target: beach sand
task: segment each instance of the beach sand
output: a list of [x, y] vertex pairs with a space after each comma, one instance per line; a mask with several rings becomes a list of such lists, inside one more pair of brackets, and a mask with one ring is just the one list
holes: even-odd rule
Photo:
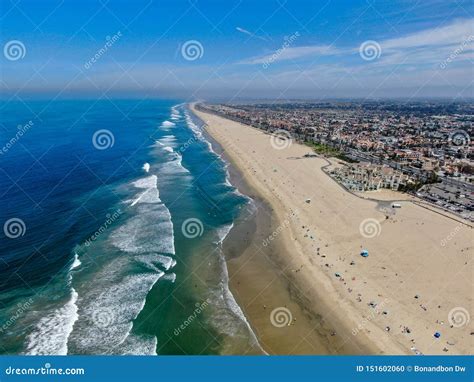
[[[270, 354], [439, 354], [472, 354], [473, 326], [472, 319], [473, 273], [472, 262], [473, 249], [472, 228], [467, 222], [453, 220], [435, 211], [416, 205], [409, 200], [400, 202], [402, 209], [391, 209], [388, 201], [367, 200], [347, 192], [321, 170], [328, 163], [322, 158], [303, 158], [311, 149], [295, 142], [288, 146], [277, 141], [281, 149], [275, 149], [275, 138], [257, 129], [191, 108], [207, 124], [206, 131], [221, 145], [230, 161], [239, 171], [231, 177], [234, 183], [243, 176], [240, 190], [254, 198], [258, 213], [252, 224], [240, 223], [230, 235], [241, 239], [224, 242], [228, 265], [231, 289], [250, 322], [263, 348]], [[360, 256], [362, 248], [370, 252], [366, 259]], [[369, 198], [377, 199], [373, 192]]]

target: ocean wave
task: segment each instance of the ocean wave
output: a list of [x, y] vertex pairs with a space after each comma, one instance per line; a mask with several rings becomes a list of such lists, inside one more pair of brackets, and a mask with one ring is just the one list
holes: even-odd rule
[[113, 231], [110, 237], [111, 243], [116, 247], [125, 252], [139, 253], [154, 252], [175, 254], [174, 241], [173, 225], [170, 212], [166, 206], [162, 203], [159, 197], [158, 182], [158, 178], [155, 174], [132, 182], [132, 185], [136, 188], [147, 190], [135, 198], [131, 205], [134, 206], [138, 204], [136, 213], [126, 220], [124, 224]]
[[162, 202], [159, 196], [159, 190], [156, 188], [149, 188], [141, 194], [135, 199], [134, 199], [130, 205], [130, 206], [134, 206], [138, 203], [152, 203], [150, 204]]
[[178, 120], [181, 116], [180, 111], [179, 113], [178, 107], [172, 107], [171, 110], [171, 120]]
[[127, 342], [133, 327], [133, 322], [144, 307], [147, 295], [159, 279], [163, 276], [164, 272], [158, 271], [147, 273], [133, 274], [125, 276], [117, 275], [117, 262], [113, 261], [97, 275], [97, 280], [101, 280], [102, 285], [96, 285], [87, 292], [82, 294], [78, 302], [81, 319], [76, 324], [70, 338], [70, 343], [75, 353], [110, 354], [120, 354], [122, 346], [130, 346]]
[[202, 131], [194, 122], [191, 117], [188, 113], [185, 113], [185, 118], [187, 126], [188, 126], [197, 138], [202, 138], [203, 136]]
[[28, 336], [26, 342], [26, 349], [25, 354], [32, 355], [66, 355], [68, 351], [68, 339], [78, 318], [78, 308], [76, 304], [78, 297], [78, 293], [72, 288], [70, 300], [61, 307], [41, 318], [32, 332]]
[[172, 148], [177, 146], [177, 140], [175, 136], [173, 135], [165, 135], [156, 141], [161, 146], [170, 147]]
[[140, 194], [131, 202], [130, 206], [134, 206], [138, 203], [160, 203], [161, 201], [158, 188], [157, 186], [158, 178], [156, 175], [152, 175], [141, 179], [131, 183], [135, 188], [144, 189], [146, 190]]
[[176, 124], [170, 121], [167, 120], [165, 121], [161, 124], [161, 127], [174, 127], [175, 125]]
[[225, 239], [228, 235], [232, 229], [234, 225], [235, 224], [231, 223], [227, 225], [225, 225], [217, 229], [217, 234], [218, 238], [217, 242], [214, 243], [216, 244], [221, 244]]
[[111, 235], [111, 243], [117, 248], [124, 252], [139, 253], [157, 252], [171, 254], [175, 254], [174, 242], [173, 225], [171, 219], [171, 214], [164, 204], [160, 203], [153, 204], [139, 205], [137, 214], [131, 217], [121, 226], [116, 229]]
[[81, 261], [80, 261], [77, 253], [75, 253], [74, 261], [73, 262], [71, 266], [70, 270], [76, 269], [77, 268], [82, 264]]
[[[214, 316], [214, 322], [220, 331], [232, 337], [242, 335], [246, 335], [254, 346], [258, 347], [265, 353], [259, 344], [258, 340], [241, 308], [237, 303], [229, 287], [229, 279], [227, 265], [222, 251], [219, 251], [219, 262], [221, 278], [219, 283], [219, 287], [211, 290], [212, 299], [220, 302], [215, 304], [217, 308]], [[230, 192], [251, 201], [251, 199], [240, 193], [238, 189], [233, 186], [230, 181], [230, 175], [227, 169], [228, 164], [222, 157], [215, 152], [210, 141], [202, 134], [202, 128], [195, 123], [189, 112], [185, 112], [185, 117], [187, 125], [200, 140], [206, 143], [210, 152], [220, 158], [226, 172], [224, 182], [220, 187], [218, 184], [215, 190], [217, 193], [223, 184], [227, 190], [222, 190], [222, 193], [226, 194]], [[217, 231], [217, 241], [214, 242], [215, 245], [221, 245], [233, 227], [233, 223], [231, 223], [220, 227]], [[244, 328], [240, 325], [236, 325], [235, 321], [229, 316], [229, 312], [241, 322], [244, 324]], [[223, 306], [227, 307], [226, 309], [220, 308]]]
[[156, 350], [157, 344], [157, 340], [156, 336], [144, 335], [139, 335], [131, 333], [129, 335], [123, 343], [118, 349], [117, 354], [124, 355], [157, 355]]
[[165, 281], [171, 281], [169, 282], [174, 283], [176, 279], [176, 274], [174, 273], [171, 273], [164, 275], [162, 279], [163, 281], [167, 280]]
[[[231, 312], [236, 316], [245, 324], [249, 334], [251, 342], [254, 346], [257, 346], [264, 352], [259, 343], [257, 338], [246, 317], [242, 310], [236, 301], [229, 287], [229, 279], [227, 267], [225, 260], [222, 255], [220, 259], [223, 278], [221, 284], [222, 297], [226, 305]], [[229, 335], [232, 336], [236, 335], [236, 329], [233, 325], [225, 324], [220, 327]]]
[[164, 174], [173, 174], [189, 173], [189, 170], [185, 168], [182, 164], [182, 156], [177, 153], [172, 153], [174, 154], [171, 160], [160, 165], [160, 172]]
[[169, 256], [153, 253], [150, 254], [137, 256], [136, 255], [135, 260], [142, 264], [146, 265], [147, 269], [154, 270], [162, 271], [162, 269], [166, 271], [170, 270], [172, 268], [177, 264], [176, 260]]
[[137, 188], [145, 188], [143, 189], [157, 188], [157, 184], [158, 178], [156, 175], [152, 175], [147, 177], [139, 179], [139, 180], [132, 182], [132, 185]]
[[190, 114], [187, 112], [185, 112], [187, 125], [196, 133], [198, 133], [198, 138], [208, 146], [209, 151], [214, 155], [219, 158], [223, 165], [225, 169], [226, 173], [224, 184], [229, 187], [233, 189], [229, 191], [236, 195], [240, 196], [248, 200], [252, 200], [249, 197], [241, 193], [230, 181], [230, 175], [228, 170], [229, 164], [227, 161], [222, 158], [222, 155], [217, 154], [213, 147], [212, 143], [202, 134], [201, 129], [193, 121]]
[[146, 297], [157, 281], [164, 276], [167, 271], [176, 265], [176, 261], [171, 257], [175, 252], [173, 226], [169, 210], [159, 198], [158, 178], [155, 174], [133, 181], [130, 185], [137, 189], [144, 189], [132, 203], [136, 207], [122, 225], [114, 229], [103, 245], [107, 247], [113, 246], [128, 255], [118, 257], [109, 261], [94, 276], [94, 282], [87, 283], [85, 289], [80, 291], [81, 296], [78, 303], [80, 318], [70, 338], [73, 352], [81, 354], [155, 354], [156, 338], [139, 336], [132, 334], [133, 322], [142, 310], [146, 301]]

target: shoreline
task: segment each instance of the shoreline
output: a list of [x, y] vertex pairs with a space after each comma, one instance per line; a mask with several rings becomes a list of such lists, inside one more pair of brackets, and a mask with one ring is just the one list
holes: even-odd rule
[[[395, 275], [386, 273], [387, 266], [381, 266], [383, 276], [359, 263], [360, 257], [354, 255], [360, 276], [345, 280], [344, 273], [350, 273], [345, 262], [351, 257], [344, 253], [347, 248], [344, 244], [366, 241], [363, 245], [369, 247], [369, 242], [345, 233], [355, 229], [345, 216], [334, 216], [334, 204], [350, 199], [350, 204], [358, 204], [353, 208], [361, 217], [375, 215], [384, 231], [388, 231], [386, 242], [374, 247], [378, 252], [398, 239], [389, 231], [404, 232], [408, 229], [400, 221], [418, 219], [404, 224], [433, 226], [429, 219], [442, 219], [429, 210], [421, 212], [416, 205], [403, 207], [396, 217], [381, 222], [381, 214], [370, 201], [354, 200], [342, 190], [334, 190], [338, 185], [321, 170], [321, 159], [311, 158], [317, 165], [303, 170], [317, 177], [323, 175], [329, 179], [320, 185], [322, 189], [318, 194], [322, 217], [317, 216], [317, 207], [304, 205], [301, 200], [287, 200], [304, 188], [284, 182], [292, 175], [292, 171], [286, 173], [284, 178], [272, 179], [272, 173], [290, 169], [289, 160], [301, 157], [288, 157], [286, 152], [273, 150], [269, 145], [263, 146], [268, 153], [255, 149], [269, 139], [269, 135], [252, 127], [196, 110], [191, 105], [191, 110], [207, 123], [206, 132], [224, 148], [228, 160], [238, 171], [250, 188], [244, 192], [267, 202], [272, 213], [267, 232], [279, 232], [266, 256], [255, 249], [255, 236], [251, 245], [240, 256], [228, 259], [230, 286], [263, 347], [271, 354], [412, 354], [420, 353], [442, 354], [443, 348], [433, 342], [431, 334], [426, 339], [426, 334], [438, 329], [447, 335], [450, 354], [464, 354], [468, 352], [469, 340], [469, 325], [462, 331], [445, 333], [451, 296], [445, 296], [435, 315], [440, 318], [433, 324], [434, 313], [428, 312], [424, 318], [416, 310], [418, 304], [426, 310], [425, 306], [417, 301], [410, 303], [403, 301], [413, 297], [406, 294], [419, 289], [425, 293], [431, 282], [424, 277], [421, 283], [405, 277], [411, 266], [406, 259], [394, 267]], [[296, 321], [284, 328], [268, 327], [269, 315], [275, 305], [275, 300], [284, 302], [281, 307], [288, 307]], [[337, 252], [333, 254], [315, 254], [315, 244], [301, 243], [308, 238], [298, 227], [301, 222], [319, 223], [306, 225], [321, 232], [321, 248], [323, 252]], [[260, 284], [254, 280], [262, 277], [262, 273], [254, 272], [246, 265], [250, 262], [254, 265], [260, 262], [260, 268], [273, 275], [278, 274], [283, 282], [266, 286], [266, 290], [254, 291]], [[466, 238], [471, 233], [463, 227], [455, 230], [459, 243], [452, 241], [443, 249], [456, 254], [461, 245], [462, 259], [456, 259], [456, 265], [461, 265], [465, 258]], [[461, 292], [462, 301], [458, 298], [456, 305], [470, 307], [469, 289], [459, 281], [455, 292]], [[396, 295], [387, 297], [397, 280], [411, 284], [414, 288], [404, 286], [403, 299]], [[435, 267], [428, 263], [427, 252], [419, 262], [439, 274], [444, 270], [441, 258]], [[287, 221], [290, 202], [303, 209], [280, 230], [276, 230]], [[304, 333], [312, 336], [310, 342], [302, 335], [303, 348], [293, 348], [287, 342]], [[334, 230], [347, 223], [346, 229], [332, 234], [325, 226], [329, 218], [341, 220], [332, 225]], [[453, 229], [453, 222], [443, 220], [437, 230], [448, 235]], [[289, 151], [300, 155], [309, 149], [294, 143]], [[335, 281], [332, 268], [337, 266], [343, 273]], [[377, 300], [378, 309], [366, 303], [373, 295]], [[461, 266], [458, 272], [469, 276], [467, 269]], [[337, 192], [338, 200], [328, 201]], [[224, 243], [226, 253], [233, 248]], [[422, 237], [428, 241], [428, 228]], [[398, 310], [397, 314], [388, 313], [388, 309]], [[273, 171], [271, 161], [277, 162]], [[436, 304], [430, 299], [427, 306]], [[300, 179], [298, 183], [305, 183], [307, 179]], [[399, 322], [407, 320], [406, 327]], [[360, 296], [354, 301], [357, 290]], [[378, 288], [385, 293], [375, 293]], [[245, 141], [243, 147], [238, 141]], [[266, 235], [260, 232], [260, 239]], [[314, 210], [309, 215], [307, 209]]]

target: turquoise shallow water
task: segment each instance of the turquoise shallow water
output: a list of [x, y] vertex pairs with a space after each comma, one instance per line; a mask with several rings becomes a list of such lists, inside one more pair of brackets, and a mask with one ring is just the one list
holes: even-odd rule
[[[227, 272], [220, 246], [236, 218], [251, 209], [251, 201], [239, 193], [228, 181], [226, 166], [202, 134], [201, 122], [190, 113], [187, 106], [176, 101], [122, 101], [62, 101], [1, 104], [5, 127], [0, 136], [3, 142], [14, 142], [0, 157], [1, 165], [0, 184], [2, 188], [0, 222], [19, 219], [23, 235], [12, 238], [4, 232], [0, 240], [0, 352], [36, 354], [209, 354], [258, 352], [258, 343], [227, 286]], [[28, 120], [33, 124], [18, 139], [17, 131]]]

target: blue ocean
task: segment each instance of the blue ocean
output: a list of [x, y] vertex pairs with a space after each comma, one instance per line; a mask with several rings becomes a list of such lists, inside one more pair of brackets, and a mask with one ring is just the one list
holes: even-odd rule
[[202, 128], [201, 123], [180, 100], [34, 100], [1, 102], [2, 117], [0, 135], [0, 224], [0, 354], [229, 354], [260, 351], [256, 338], [228, 287], [227, 269], [222, 251], [222, 242], [230, 231], [236, 218], [249, 209], [252, 202], [229, 183], [227, 165], [214, 151]]

